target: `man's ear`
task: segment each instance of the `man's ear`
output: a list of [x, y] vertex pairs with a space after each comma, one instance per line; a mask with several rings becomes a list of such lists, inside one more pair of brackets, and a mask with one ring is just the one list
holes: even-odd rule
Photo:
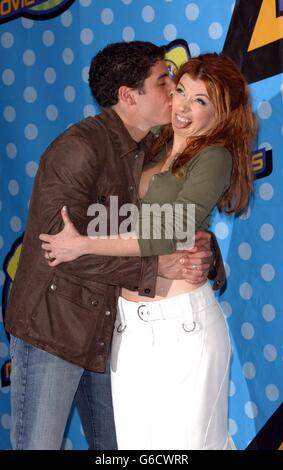
[[126, 86], [121, 86], [118, 91], [118, 97], [121, 102], [130, 106], [131, 106], [137, 103], [136, 102], [134, 90]]

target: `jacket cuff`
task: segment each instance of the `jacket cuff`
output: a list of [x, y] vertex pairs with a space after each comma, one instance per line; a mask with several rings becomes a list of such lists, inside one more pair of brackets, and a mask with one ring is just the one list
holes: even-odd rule
[[226, 275], [223, 261], [221, 251], [214, 233], [210, 231], [211, 237], [211, 247], [213, 255], [213, 261], [208, 274], [208, 279], [213, 280], [213, 290], [217, 290], [222, 288], [226, 283]]
[[155, 297], [156, 281], [158, 270], [158, 256], [152, 256], [150, 257], [142, 257], [141, 276], [139, 286], [139, 295], [151, 297]]

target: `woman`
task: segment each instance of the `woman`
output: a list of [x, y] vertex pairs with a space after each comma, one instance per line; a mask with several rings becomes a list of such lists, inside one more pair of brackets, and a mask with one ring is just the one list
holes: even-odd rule
[[[208, 228], [212, 210], [216, 206], [230, 214], [242, 211], [248, 202], [252, 187], [251, 146], [256, 126], [249, 100], [247, 83], [232, 60], [223, 55], [206, 54], [190, 60], [182, 66], [176, 78], [176, 88], [172, 98], [172, 125], [164, 128], [154, 145], [155, 161], [144, 171], [139, 188], [141, 200], [138, 223], [134, 232], [114, 239], [80, 236], [64, 210], [62, 215], [66, 225], [63, 231], [55, 236], [41, 234], [42, 246], [52, 266], [88, 253], [118, 256], [147, 256], [174, 252], [180, 243], [191, 241], [195, 230]], [[150, 301], [134, 292], [122, 288], [112, 348], [112, 390], [118, 443], [119, 449], [233, 449], [233, 444], [228, 432], [227, 420], [229, 368], [231, 347], [226, 322], [209, 283], [194, 285], [182, 280], [169, 281], [158, 277], [156, 296]], [[169, 218], [159, 212], [153, 223], [145, 207], [152, 203], [178, 209], [170, 212]], [[195, 226], [193, 214], [187, 209], [189, 204], [195, 204]]]

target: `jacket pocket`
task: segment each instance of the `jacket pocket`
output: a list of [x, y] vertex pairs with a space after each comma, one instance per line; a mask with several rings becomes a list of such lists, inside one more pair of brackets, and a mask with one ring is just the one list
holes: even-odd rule
[[49, 346], [56, 351], [61, 352], [71, 361], [87, 355], [93, 336], [97, 334], [99, 315], [102, 309], [104, 301], [102, 294], [93, 293], [91, 290], [66, 278], [57, 276], [53, 277], [41, 297], [38, 305], [32, 315], [29, 334], [41, 343]]

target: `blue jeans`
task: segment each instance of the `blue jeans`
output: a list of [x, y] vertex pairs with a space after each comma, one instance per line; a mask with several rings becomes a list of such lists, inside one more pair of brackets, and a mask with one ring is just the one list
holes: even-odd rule
[[14, 450], [57, 450], [61, 448], [64, 432], [74, 398], [77, 404], [86, 438], [90, 449], [103, 450], [110, 450], [117, 449], [112, 402], [110, 378], [110, 360], [105, 373], [91, 372], [35, 347], [11, 335], [11, 343], [10, 347], [12, 363], [11, 386], [11, 412], [12, 416], [11, 431], [12, 446]]

